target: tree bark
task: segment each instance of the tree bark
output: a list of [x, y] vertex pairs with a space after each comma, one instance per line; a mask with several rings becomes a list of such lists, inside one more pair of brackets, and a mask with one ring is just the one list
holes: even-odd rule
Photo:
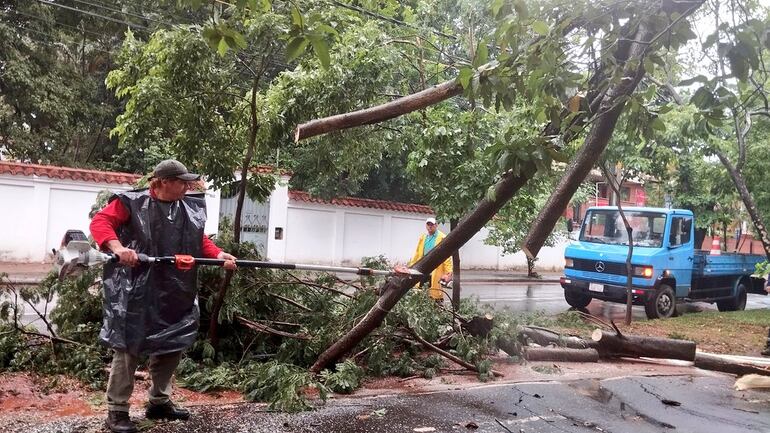
[[[413, 268], [425, 274], [429, 273], [450, 256], [482, 228], [517, 191], [529, 180], [533, 177], [536, 170], [534, 166], [529, 166], [525, 174], [515, 175], [509, 172], [496, 184], [494, 199], [484, 198], [477, 206], [474, 211], [466, 216], [460, 223], [456, 230], [450, 232], [448, 236], [425, 256], [414, 264]], [[419, 279], [415, 277], [399, 277], [395, 276], [388, 279], [380, 289], [381, 296], [363, 319], [325, 351], [319, 357], [309, 370], [314, 373], [318, 373], [350, 351], [373, 330], [379, 326], [387, 314]]]
[[592, 335], [592, 340], [598, 343], [601, 352], [615, 356], [630, 357], [641, 357], [671, 359], [677, 359], [689, 361], [695, 361], [696, 344], [691, 341], [670, 339], [654, 337], [646, 337], [630, 335], [621, 335], [596, 328]]
[[561, 334], [544, 328], [530, 327], [519, 327], [518, 331], [521, 340], [526, 343], [529, 340], [541, 346], [547, 346], [552, 345], [562, 347], [577, 349], [585, 349], [590, 348], [597, 349], [600, 347], [596, 342], [583, 339], [578, 337]]
[[[459, 309], [461, 294], [461, 270], [460, 265], [461, 265], [459, 249], [452, 254], [453, 275], [452, 278], [452, 306], [455, 311]], [[458, 221], [457, 217], [450, 220], [450, 231], [454, 231], [457, 227]]]
[[591, 348], [585, 349], [577, 349], [558, 347], [526, 347], [523, 351], [523, 358], [529, 361], [545, 361], [568, 362], [598, 362], [599, 358], [599, 352], [595, 349]]
[[770, 367], [764, 367], [748, 363], [744, 363], [736, 361], [714, 354], [699, 352], [695, 354], [694, 367], [709, 370], [723, 372], [740, 376], [748, 374], [757, 374], [770, 376]]
[[742, 175], [726, 156], [721, 152], [716, 152], [717, 156], [728, 172], [739, 194], [763, 245], [766, 257], [770, 260], [770, 237], [767, 229], [759, 212], [753, 197], [750, 192]]
[[464, 87], [456, 80], [451, 80], [405, 97], [374, 107], [314, 120], [298, 125], [295, 131], [295, 142], [308, 138], [330, 132], [358, 126], [379, 123], [433, 105], [462, 93]]

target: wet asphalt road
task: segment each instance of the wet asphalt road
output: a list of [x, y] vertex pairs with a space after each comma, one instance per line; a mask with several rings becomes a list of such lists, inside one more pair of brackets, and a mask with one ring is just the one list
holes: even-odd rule
[[[491, 305], [498, 309], [506, 308], [516, 312], [543, 312], [550, 315], [567, 311], [571, 308], [564, 299], [563, 290], [558, 283], [548, 282], [537, 283], [515, 282], [465, 282], [462, 287], [462, 297], [476, 297], [483, 303]], [[625, 305], [621, 304], [606, 302], [594, 299], [588, 306], [589, 312], [593, 315], [610, 319], [621, 320], [625, 318]], [[770, 296], [748, 294], [746, 309], [770, 308]], [[689, 313], [710, 310], [717, 310], [716, 304], [700, 303], [681, 304], [676, 308], [683, 313]], [[633, 306], [633, 320], [646, 320], [644, 308], [640, 306]]]
[[[548, 433], [571, 432], [653, 433], [658, 432], [713, 433], [770, 432], [770, 393], [755, 391], [732, 391], [733, 378], [726, 376], [653, 376], [569, 381], [487, 385], [471, 389], [436, 392], [427, 394], [334, 399], [316, 411], [296, 414], [269, 413], [261, 406], [245, 404], [194, 408], [190, 421], [143, 425], [143, 431], [149, 433], [215, 432], [240, 433], [283, 432], [292, 433], [327, 432], [350, 433], [443, 432], [531, 432]], [[37, 424], [1, 431], [54, 432], [68, 433], [101, 431], [102, 417], [91, 417], [86, 419]]]

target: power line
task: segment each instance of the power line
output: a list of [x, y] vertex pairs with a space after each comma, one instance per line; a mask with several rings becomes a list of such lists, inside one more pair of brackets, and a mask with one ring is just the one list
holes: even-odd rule
[[[33, 19], [38, 20], [45, 23], [53, 23], [67, 28], [80, 33], [84, 32], [95, 36], [100, 37], [108, 38], [119, 37], [116, 35], [110, 36], [106, 34], [78, 28], [61, 22], [53, 19], [49, 21], [43, 17], [24, 13], [17, 10], [12, 11], [18, 15], [24, 16]], [[8, 13], [3, 13], [6, 15]]]
[[145, 20], [162, 24], [173, 28], [173, 24], [164, 21], [158, 20], [139, 14], [124, 11], [107, 6], [99, 3], [95, 4], [84, 0], [71, 0], [78, 3], [85, 4], [91, 6], [108, 10], [114, 12], [131, 16]]
[[457, 41], [457, 36], [447, 34], [431, 28], [425, 28], [389, 17], [377, 13], [357, 6], [348, 5], [337, 0], [326, 0], [329, 2], [337, 6], [357, 12], [374, 18], [394, 24], [411, 28], [417, 30], [426, 30], [442, 37]]
[[[38, 34], [49, 37], [53, 40], [47, 41], [31, 37], [29, 34], [23, 35], [32, 40], [52, 47], [56, 47], [56, 43], [63, 45], [67, 48], [65, 42], [58, 40], [56, 36], [52, 34], [24, 27], [12, 26], [17, 30], [21, 30]], [[112, 53], [108, 51], [93, 47], [89, 50], [97, 51], [112, 55]]]
[[96, 17], [111, 21], [117, 23], [122, 24], [139, 29], [144, 30], [148, 30], [148, 28], [144, 26], [124, 21], [109, 17], [89, 11], [85, 11], [80, 9], [56, 3], [46, 0], [37, 0], [38, 2], [49, 5], [73, 11], [79, 13]]

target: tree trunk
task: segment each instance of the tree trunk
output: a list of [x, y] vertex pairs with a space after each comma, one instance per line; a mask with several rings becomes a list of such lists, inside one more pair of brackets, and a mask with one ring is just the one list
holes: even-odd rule
[[554, 347], [526, 347], [523, 351], [523, 358], [529, 361], [545, 361], [568, 362], [598, 362], [599, 358], [599, 354], [597, 350], [592, 348], [584, 349], [578, 349]]
[[[524, 173], [516, 176], [509, 172], [496, 184], [494, 199], [485, 198], [477, 205], [476, 209], [462, 220], [456, 230], [451, 231], [448, 236], [425, 256], [414, 264], [413, 268], [425, 274], [429, 273], [450, 256], [480, 230], [519, 189], [535, 175], [536, 168], [530, 165]], [[418, 280], [418, 277], [391, 277], [385, 282], [380, 291], [381, 295], [375, 304], [361, 321], [357, 323], [354, 327], [322, 353], [310, 369], [314, 373], [318, 373], [353, 349], [356, 345], [381, 324], [387, 314]]]
[[[452, 279], [452, 306], [455, 311], [459, 309], [461, 294], [461, 281], [460, 254], [458, 248], [452, 255], [453, 274]], [[457, 227], [458, 221], [457, 217], [450, 220], [450, 232], [455, 230]]]
[[742, 175], [736, 168], [727, 158], [722, 152], [717, 152], [718, 157], [728, 172], [739, 194], [757, 232], [759, 238], [763, 245], [766, 257], [770, 260], [770, 237], [767, 229], [763, 222], [761, 215], [760, 215], [753, 197], [749, 191]]
[[[233, 224], [233, 235], [234, 243], [240, 243], [243, 205], [247, 194], [248, 173], [254, 156], [256, 152], [256, 141], [258, 126], [256, 99], [258, 90], [259, 76], [255, 76], [253, 80], [250, 104], [250, 116], [251, 120], [249, 140], [247, 151], [242, 164], [240, 184], [238, 186], [238, 191], [237, 204]], [[216, 349], [219, 341], [218, 334], [219, 314], [231, 281], [233, 276], [233, 271], [227, 270], [218, 290], [216, 297], [212, 306], [208, 332], [208, 337], [212, 346]]]
[[630, 325], [632, 321], [632, 295], [633, 283], [632, 285], [633, 271], [632, 261], [634, 244], [633, 243], [633, 230], [626, 217], [621, 204], [621, 196], [620, 189], [624, 178], [621, 174], [619, 167], [616, 165], [613, 173], [604, 165], [602, 165], [602, 170], [612, 190], [613, 196], [617, 198], [616, 205], [623, 222], [627, 234], [628, 244], [628, 249], [625, 263], [626, 271], [626, 301], [625, 324]]
[[646, 337], [630, 335], [620, 335], [599, 329], [596, 329], [592, 334], [592, 340], [598, 343], [601, 352], [615, 356], [630, 357], [643, 357], [669, 359], [679, 359], [689, 361], [695, 361], [696, 344], [691, 341], [661, 338], [657, 337]]
[[747, 374], [758, 374], [770, 376], [770, 367], [766, 366], [761, 366], [737, 361], [714, 354], [699, 352], [695, 354], [694, 367], [709, 370], [723, 372], [740, 376]]

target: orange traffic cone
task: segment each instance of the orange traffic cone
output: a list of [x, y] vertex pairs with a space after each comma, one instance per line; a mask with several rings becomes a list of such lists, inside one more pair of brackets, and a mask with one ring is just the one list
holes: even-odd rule
[[712, 244], [710, 252], [711, 255], [721, 255], [721, 246], [720, 237], [718, 236], [714, 236], [712, 240]]

